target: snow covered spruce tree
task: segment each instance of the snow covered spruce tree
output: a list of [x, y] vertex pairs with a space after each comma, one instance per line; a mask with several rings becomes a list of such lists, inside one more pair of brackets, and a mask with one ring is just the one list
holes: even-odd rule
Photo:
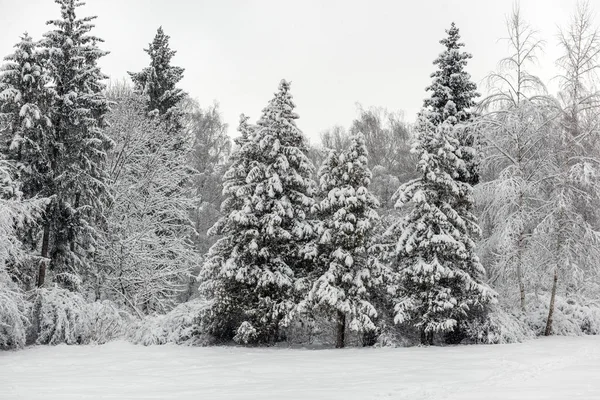
[[129, 72], [129, 73], [137, 91], [145, 96], [147, 100], [147, 110], [150, 114], [162, 117], [166, 121], [169, 133], [178, 133], [182, 130], [181, 112], [176, 106], [187, 96], [182, 90], [176, 87], [177, 83], [183, 78], [184, 68], [172, 66], [170, 61], [176, 52], [169, 47], [169, 36], [164, 33], [163, 28], [159, 27], [153, 41], [145, 51], [151, 58], [150, 65], [139, 72]]
[[[39, 198], [49, 196], [51, 186], [48, 150], [52, 132], [49, 114], [49, 108], [53, 95], [52, 89], [48, 87], [49, 79], [37, 45], [28, 34], [24, 34], [15, 47], [14, 53], [6, 57], [0, 73], [0, 152], [16, 166], [15, 173], [20, 185], [20, 192], [23, 199]], [[37, 266], [30, 262], [26, 262], [13, 269], [14, 277], [24, 284], [26, 288], [32, 288], [38, 275]], [[24, 250], [32, 254], [37, 250], [39, 227], [35, 223], [29, 226], [24, 226], [19, 229], [19, 236], [25, 245]]]
[[[113, 144], [103, 131], [108, 103], [103, 93], [105, 77], [98, 66], [98, 60], [107, 53], [99, 49], [97, 44], [103, 40], [90, 34], [95, 17], [76, 18], [76, 9], [85, 4], [75, 0], [55, 0], [60, 6], [61, 18], [47, 22], [55, 28], [44, 34], [41, 44], [54, 92], [50, 112], [52, 130], [48, 156], [52, 181], [48, 193], [54, 197], [45, 214], [42, 256], [50, 258], [50, 267], [57, 281], [69, 289], [76, 289], [79, 285], [82, 274], [89, 266], [89, 255], [94, 252], [96, 232], [93, 221], [98, 218], [107, 193], [106, 176], [103, 166], [107, 149]], [[46, 268], [41, 267], [37, 285], [42, 286], [45, 280]]]
[[[461, 156], [460, 145], [451, 124], [445, 122], [440, 125], [420, 132], [413, 150], [419, 155], [418, 169], [422, 177], [407, 183], [398, 188], [396, 208], [405, 208], [412, 202], [412, 207], [401, 221], [391, 227], [387, 234], [396, 239], [396, 246], [391, 267], [395, 282], [396, 293], [394, 297], [395, 323], [408, 324], [420, 330], [422, 344], [433, 344], [434, 333], [449, 333], [457, 329], [458, 321], [465, 322], [494, 302], [497, 294], [483, 283], [485, 272], [475, 252], [475, 240], [479, 233], [476, 217], [464, 205], [465, 201], [473, 202], [470, 184], [457, 180], [461, 171], [465, 172], [465, 164]], [[424, 121], [421, 126], [428, 126]]]
[[[468, 61], [473, 55], [460, 50], [464, 45], [460, 40], [459, 30], [453, 22], [449, 30], [445, 30], [448, 36], [439, 42], [446, 48], [433, 62], [439, 69], [430, 75], [433, 80], [432, 84], [425, 89], [431, 92], [431, 96], [424, 100], [422, 115], [434, 126], [438, 126], [446, 120], [452, 124], [466, 123], [472, 119], [475, 100], [478, 96], [476, 84], [471, 81], [470, 74], [465, 71]], [[456, 133], [460, 146], [461, 157], [466, 164], [466, 174], [460, 173], [458, 180], [475, 185], [479, 180], [478, 166], [473, 147], [477, 144], [476, 131], [465, 129]]]
[[112, 200], [105, 208], [106, 225], [100, 237], [98, 254], [95, 260], [97, 266], [94, 287], [97, 300], [107, 296], [142, 314], [169, 311], [175, 304], [178, 296], [185, 290], [192, 270], [199, 263], [190, 238], [194, 232], [188, 213], [196, 205], [192, 187], [189, 183], [192, 177], [192, 171], [187, 165], [187, 156], [191, 149], [191, 142], [184, 151], [173, 147], [178, 138], [166, 134], [165, 123], [146, 115], [144, 99], [132, 91], [119, 96], [108, 90], [108, 96], [115, 103], [107, 117], [109, 125], [107, 132], [115, 142], [115, 148], [108, 152], [107, 169]]
[[280, 328], [291, 316], [301, 292], [306, 289], [306, 278], [310, 264], [306, 259], [307, 244], [315, 233], [307, 217], [313, 202], [314, 183], [311, 178], [314, 167], [308, 158], [306, 141], [294, 120], [299, 117], [295, 113], [289, 83], [282, 79], [278, 91], [265, 109], [256, 126], [250, 127], [243, 119], [241, 125], [242, 137], [238, 143], [241, 147], [234, 152], [232, 165], [224, 178], [224, 192], [227, 197], [223, 206], [224, 215], [211, 230], [223, 236], [210, 250], [200, 275], [202, 292], [213, 301], [207, 317], [211, 333], [224, 340], [234, 339], [240, 342], [272, 343], [280, 339]]
[[315, 213], [319, 220], [317, 232], [317, 256], [316, 265], [310, 275], [312, 286], [300, 308], [333, 314], [337, 319], [336, 347], [341, 348], [345, 346], [345, 333], [348, 319], [350, 329], [359, 332], [372, 331], [376, 330], [373, 320], [377, 315], [377, 311], [370, 301], [374, 289], [380, 282], [381, 277], [379, 272], [370, 268], [368, 249], [372, 233], [379, 218], [376, 209], [379, 205], [377, 199], [368, 189], [371, 178], [371, 173], [367, 165], [367, 152], [364, 135], [358, 134], [352, 137], [348, 149], [340, 153], [332, 150], [319, 171], [320, 189], [320, 202], [315, 205]]

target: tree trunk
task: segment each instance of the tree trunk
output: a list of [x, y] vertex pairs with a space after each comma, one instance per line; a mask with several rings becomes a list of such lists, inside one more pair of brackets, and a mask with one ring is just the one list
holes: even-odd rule
[[345, 339], [346, 317], [344, 313], [338, 310], [337, 315], [337, 331], [336, 344], [336, 348], [344, 348], [345, 346]]
[[[71, 229], [69, 248], [70, 246], [70, 251], [73, 252], [75, 251], [75, 231]], [[80, 204], [80, 193], [75, 194], [75, 200], [74, 207], [76, 211], [79, 208]]]
[[42, 287], [45, 281], [46, 272], [48, 260], [50, 224], [46, 223], [44, 226], [42, 242], [41, 257], [43, 258], [40, 262], [38, 276], [37, 287]]
[[432, 331], [426, 332], [424, 328], [421, 328], [421, 344], [429, 346], [429, 345], [433, 345], [433, 333]]
[[558, 268], [555, 268], [554, 273], [553, 279], [553, 283], [550, 300], [548, 317], [544, 335], [547, 336], [551, 335], [552, 331], [552, 326], [554, 309], [555, 305], [555, 297], [557, 288], [558, 274]]
[[523, 281], [521, 265], [519, 263], [517, 267], [518, 280], [520, 296], [520, 306], [522, 311], [525, 312], [526, 310], [525, 289]]
[[[520, 296], [520, 303], [521, 309], [524, 313], [526, 306], [525, 299], [525, 289], [523, 279], [522, 265], [525, 237], [524, 239], [525, 233], [523, 227], [520, 228], [517, 246], [517, 274]], [[520, 216], [521, 220], [523, 220], [523, 207], [524, 209], [523, 201], [524, 192], [520, 190], [518, 204]]]

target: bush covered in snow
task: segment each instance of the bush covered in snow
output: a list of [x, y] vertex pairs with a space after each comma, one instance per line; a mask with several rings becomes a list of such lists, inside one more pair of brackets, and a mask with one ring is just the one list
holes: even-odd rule
[[506, 311], [499, 307], [495, 307], [490, 309], [486, 316], [468, 322], [463, 326], [466, 337], [466, 340], [474, 343], [493, 344], [518, 343], [534, 338], [535, 334], [525, 322], [522, 317]]
[[81, 295], [61, 288], [56, 287], [54, 288], [41, 288], [36, 291], [33, 301], [32, 316], [32, 326], [35, 343], [40, 344], [47, 344], [54, 345], [62, 343], [71, 344], [81, 344], [88, 343], [90, 338], [90, 322], [87, 304]]
[[102, 344], [123, 337], [131, 320], [130, 316], [110, 301], [88, 303], [81, 295], [62, 288], [41, 288], [36, 291], [32, 302], [31, 317], [31, 328], [32, 342], [39, 344], [47, 344], [54, 345], [63, 343], [68, 344], [82, 344], [93, 343]]
[[132, 316], [126, 312], [120, 309], [111, 301], [106, 300], [101, 302], [95, 302], [87, 304], [88, 315], [89, 319], [90, 337], [90, 341], [98, 344], [102, 344], [124, 337], [131, 322]]
[[126, 336], [128, 340], [135, 344], [150, 345], [158, 345], [170, 343], [193, 345], [202, 345], [210, 343], [210, 338], [204, 334], [204, 330], [202, 327], [202, 316], [207, 308], [207, 302], [200, 299], [196, 299], [189, 302], [181, 304], [166, 314], [160, 315], [149, 316], [131, 325], [128, 330]]
[[28, 324], [28, 320], [26, 316], [28, 305], [21, 290], [13, 283], [8, 275], [5, 271], [0, 270], [0, 349], [7, 349], [20, 348], [25, 345], [26, 337], [26, 331]]
[[[596, 303], [583, 299], [565, 298], [561, 296], [556, 296], [554, 309], [552, 334], [564, 336], [593, 335], [600, 334], [600, 306]], [[549, 295], [545, 294], [544, 295], [532, 296], [528, 298], [528, 305], [526, 321], [533, 331], [538, 335], [544, 334], [548, 315]]]

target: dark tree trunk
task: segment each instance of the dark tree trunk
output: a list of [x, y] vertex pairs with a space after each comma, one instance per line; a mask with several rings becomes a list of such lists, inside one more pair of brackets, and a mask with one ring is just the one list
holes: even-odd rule
[[[75, 230], [71, 229], [70, 240], [70, 251], [73, 252], [75, 251]], [[75, 197], [75, 200], [74, 207], [76, 211], [79, 208], [80, 204], [80, 195], [78, 192]]]
[[336, 344], [336, 348], [344, 348], [345, 346], [345, 339], [346, 317], [344, 313], [339, 311], [337, 313], [337, 329]]
[[421, 331], [421, 344], [424, 345], [433, 345], [433, 332], [426, 332], [424, 328], [422, 328]]
[[46, 223], [44, 226], [42, 242], [41, 257], [43, 258], [40, 262], [38, 276], [37, 287], [43, 286], [45, 279], [48, 260], [50, 224]]
[[558, 271], [555, 267], [553, 279], [553, 284], [551, 293], [551, 297], [549, 306], [549, 310], [547, 322], [544, 335], [546, 336], [550, 336], [552, 332], [553, 315], [555, 306], [555, 299], [557, 287], [558, 275]]

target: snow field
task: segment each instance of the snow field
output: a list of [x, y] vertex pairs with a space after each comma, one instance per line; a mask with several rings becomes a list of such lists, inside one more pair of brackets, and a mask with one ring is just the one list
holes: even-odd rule
[[359, 348], [316, 350], [277, 348], [212, 347], [204, 348], [171, 345], [143, 347], [120, 341], [100, 346], [39, 346], [16, 352], [0, 352], [0, 400], [41, 399], [51, 400], [88, 399], [208, 399], [212, 400], [265, 399], [279, 400], [296, 399], [324, 399], [496, 400], [545, 400], [600, 399], [600, 336], [542, 338], [521, 344], [415, 348]]

